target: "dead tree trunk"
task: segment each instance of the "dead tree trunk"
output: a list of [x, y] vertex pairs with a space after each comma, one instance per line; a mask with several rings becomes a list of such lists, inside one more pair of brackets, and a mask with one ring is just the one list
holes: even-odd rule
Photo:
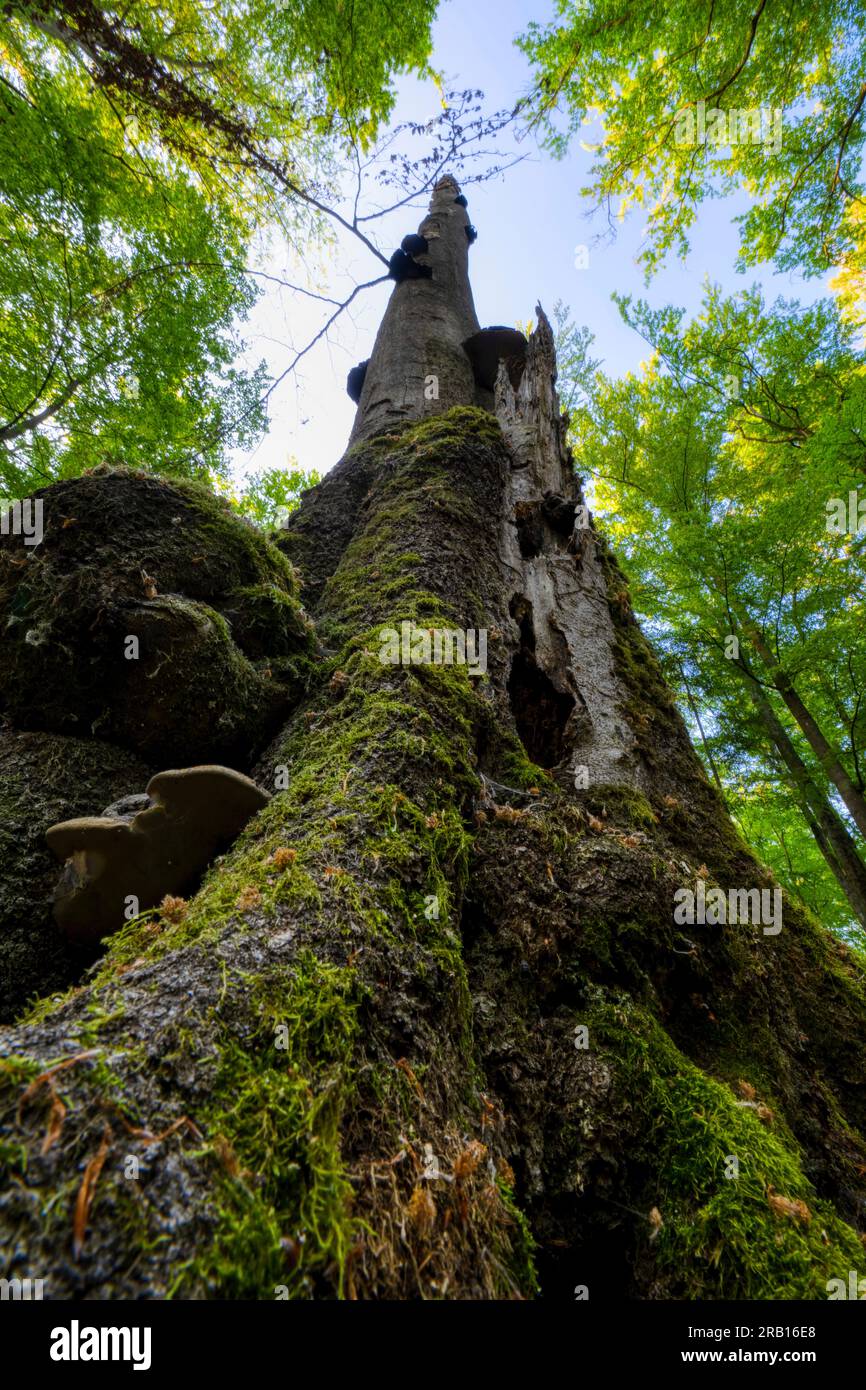
[[[631, 613], [625, 579], [589, 519], [563, 440], [550, 327], [541, 312], [528, 345], [508, 330], [478, 331], [465, 271], [466, 211], [450, 179], [437, 187], [418, 257], [433, 273], [396, 286], [364, 383], [351, 451], [304, 501], [285, 543], [300, 567], [322, 651], [307, 693], [258, 764], [257, 779], [276, 794], [185, 908], [122, 929], [88, 982], [3, 1032], [0, 1233], [5, 1274], [46, 1278], [46, 1297], [462, 1297], [565, 1296], [584, 1284], [594, 1297], [826, 1298], [826, 1281], [857, 1267], [866, 1199], [866, 1011], [860, 962], [787, 898], [780, 931], [763, 921], [681, 923], [674, 915], [678, 890], [774, 890], [705, 777], [656, 662]], [[484, 631], [487, 669], [439, 657]]]

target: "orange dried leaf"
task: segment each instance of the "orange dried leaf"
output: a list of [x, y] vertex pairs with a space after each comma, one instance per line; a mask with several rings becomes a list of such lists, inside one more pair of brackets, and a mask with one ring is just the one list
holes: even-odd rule
[[811, 1211], [801, 1199], [791, 1199], [776, 1193], [773, 1187], [769, 1186], [767, 1190], [767, 1199], [770, 1206], [775, 1215], [787, 1217], [808, 1224], [811, 1220]]
[[407, 1077], [414, 1088], [420, 1099], [424, 1100], [424, 1092], [416, 1076], [407, 1059], [401, 1058], [395, 1064]]
[[183, 898], [170, 895], [166, 895], [160, 904], [160, 914], [168, 923], [177, 924], [183, 921], [187, 914], [188, 908], [187, 901]]
[[220, 1161], [228, 1174], [232, 1178], [238, 1178], [241, 1173], [241, 1166], [236, 1153], [228, 1140], [223, 1135], [219, 1134], [214, 1138], [214, 1149]]
[[73, 1224], [73, 1252], [75, 1260], [79, 1258], [83, 1247], [91, 1207], [96, 1188], [108, 1151], [112, 1134], [110, 1127], [106, 1124], [98, 1151], [88, 1162], [76, 1201]]
[[474, 1139], [463, 1149], [454, 1162], [453, 1169], [455, 1180], [459, 1183], [464, 1181], [473, 1175], [483, 1161], [487, 1153], [487, 1147]]
[[18, 1117], [19, 1121], [24, 1107], [34, 1096], [43, 1084], [50, 1081], [57, 1073], [83, 1060], [99, 1055], [98, 1049], [90, 1049], [65, 1060], [37, 1076], [27, 1087], [20, 1098], [18, 1108]]
[[48, 1125], [41, 1149], [42, 1156], [47, 1154], [60, 1137], [66, 1113], [66, 1108], [52, 1087], [52, 1102]]

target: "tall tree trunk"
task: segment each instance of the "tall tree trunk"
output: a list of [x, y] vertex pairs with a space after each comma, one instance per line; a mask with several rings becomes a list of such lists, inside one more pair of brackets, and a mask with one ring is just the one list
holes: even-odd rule
[[798, 694], [791, 678], [781, 665], [760, 632], [753, 624], [748, 624], [747, 631], [751, 642], [769, 672], [774, 685], [830, 780], [835, 786], [860, 833], [866, 839], [866, 801], [860, 789], [856, 787], [842, 763], [837, 750], [832, 747], [818, 724]]
[[[700, 879], [727, 889], [775, 888], [738, 836], [700, 765], [658, 666], [631, 613], [625, 579], [584, 516], [555, 395], [552, 335], [543, 314], [523, 355], [506, 332], [467, 349], [468, 375], [457, 350], [469, 289], [458, 253], [467, 216], [450, 179], [436, 189], [426, 235], [432, 276], [396, 286], [367, 376], [351, 451], [302, 504], [286, 542], [301, 567], [323, 651], [315, 681], [257, 767], [274, 796], [181, 914], [131, 924], [111, 940], [98, 971], [67, 998], [50, 1000], [2, 1037], [0, 1245], [8, 1272], [48, 1277], [48, 1297], [311, 1296], [468, 1298], [561, 1295], [587, 1284], [593, 1297], [826, 1297], [826, 1279], [856, 1267], [866, 1196], [866, 1014], [859, 961], [789, 900], [778, 933], [755, 923], [677, 925], [674, 893]], [[487, 632], [487, 672], [431, 661], [433, 633]], [[414, 380], [440, 376], [440, 402], [396, 379], [411, 360]]]
[[814, 780], [775, 713], [763, 687], [745, 671], [746, 682], [760, 719], [781, 761], [789, 773], [796, 798], [814, 838], [841, 887], [857, 919], [866, 927], [866, 868], [850, 833]]
[[705, 732], [698, 705], [694, 697], [682, 664], [678, 663], [682, 686], [686, 696], [689, 708], [696, 723], [700, 736], [705, 758], [712, 774], [716, 786], [720, 793], [724, 794], [723, 784]]

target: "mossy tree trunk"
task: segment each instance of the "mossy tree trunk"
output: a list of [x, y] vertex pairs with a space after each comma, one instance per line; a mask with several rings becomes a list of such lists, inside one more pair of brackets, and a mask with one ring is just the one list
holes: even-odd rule
[[[588, 1288], [592, 1297], [826, 1297], [826, 1281], [857, 1267], [866, 1200], [866, 1006], [861, 963], [788, 899], [777, 935], [751, 924], [676, 926], [673, 894], [699, 879], [726, 889], [775, 887], [736, 833], [692, 750], [683, 722], [630, 610], [624, 576], [587, 519], [563, 442], [549, 326], [541, 314], [516, 386], [502, 365], [493, 412], [461, 404], [363, 440], [305, 501], [285, 542], [300, 568], [323, 654], [307, 694], [259, 762], [256, 777], [276, 794], [181, 912], [130, 924], [112, 939], [94, 978], [2, 1033], [3, 1273], [46, 1278], [46, 1297], [220, 1297], [505, 1298]], [[382, 631], [486, 630], [488, 672], [473, 678], [465, 666], [382, 662]]]

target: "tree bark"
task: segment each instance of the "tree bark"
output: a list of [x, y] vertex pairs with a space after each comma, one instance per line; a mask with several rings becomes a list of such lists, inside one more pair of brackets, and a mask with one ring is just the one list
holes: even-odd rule
[[[550, 328], [541, 311], [521, 369], [502, 361], [489, 411], [478, 407], [474, 377], [436, 412], [415, 392], [402, 419], [368, 435], [364, 422], [380, 398], [393, 401], [404, 359], [426, 367], [417, 314], [397, 313], [436, 277], [395, 288], [385, 367], [373, 355], [352, 451], [302, 503], [284, 543], [299, 562], [323, 650], [307, 696], [257, 765], [257, 779], [276, 794], [181, 912], [131, 924], [112, 939], [94, 976], [0, 1034], [1, 1244], [6, 1274], [47, 1278], [46, 1297], [473, 1298], [572, 1297], [576, 1281], [600, 1298], [826, 1297], [826, 1279], [856, 1266], [866, 1199], [866, 1011], [860, 961], [788, 899], [777, 935], [754, 923], [677, 926], [673, 894], [700, 879], [727, 888], [775, 887], [738, 836], [700, 765], [670, 692], [631, 613], [624, 576], [587, 518], [563, 439]], [[421, 659], [382, 660], [405, 622], [423, 659], [425, 632], [487, 632], [487, 672]], [[777, 1193], [793, 1204], [794, 1218], [768, 1199]]]

